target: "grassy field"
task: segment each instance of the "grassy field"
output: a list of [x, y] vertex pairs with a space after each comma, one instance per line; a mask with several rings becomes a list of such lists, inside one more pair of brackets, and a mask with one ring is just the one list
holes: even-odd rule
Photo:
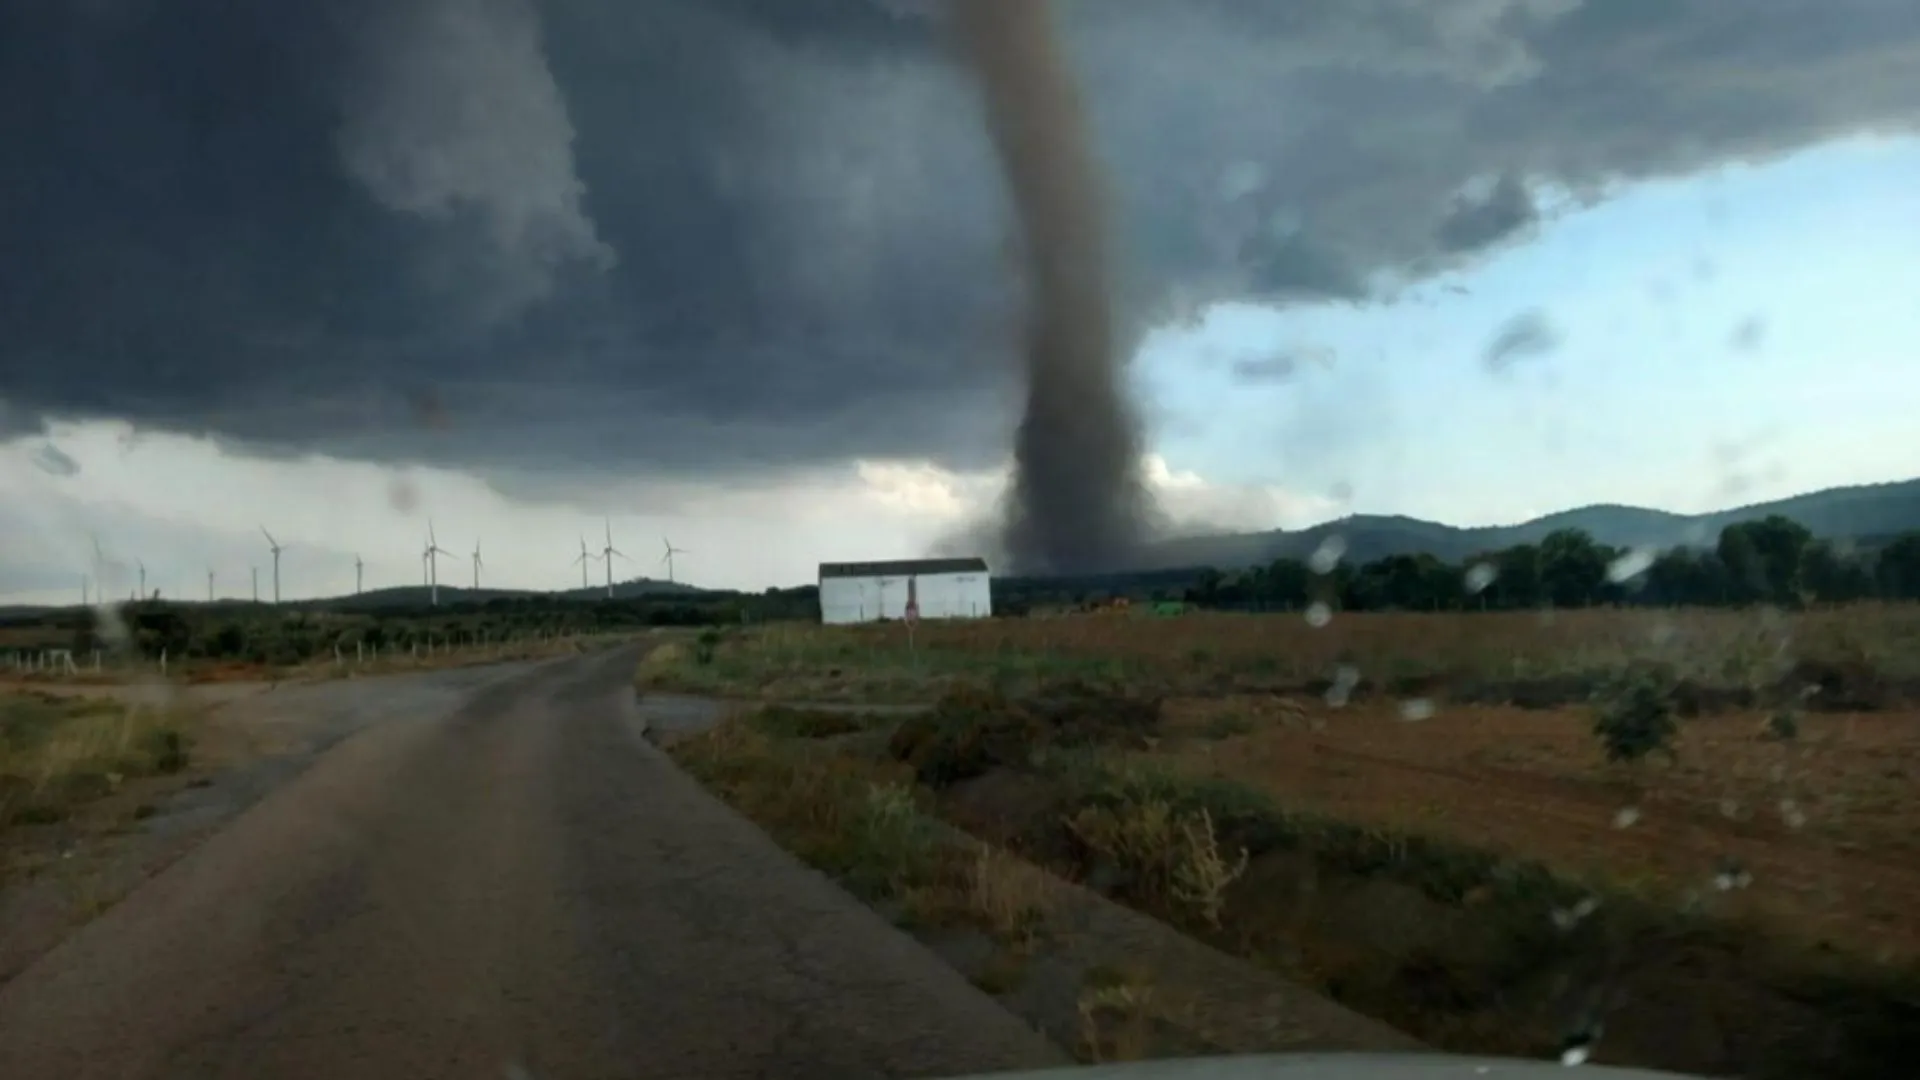
[[155, 812], [155, 804], [169, 792], [193, 781], [191, 771], [204, 754], [204, 727], [198, 714], [189, 708], [141, 705], [106, 697], [43, 693], [30, 690], [0, 690], [0, 882], [36, 873], [58, 861], [86, 836], [126, 828]]
[[901, 624], [836, 628], [787, 623], [749, 630], [710, 631], [711, 663], [660, 665], [651, 678], [658, 687], [781, 700], [918, 702], [954, 685], [1014, 685], [1073, 675], [1183, 696], [1324, 690], [1345, 680], [1356, 697], [1372, 692], [1540, 705], [1579, 703], [1631, 664], [1666, 664], [1685, 692], [1709, 698], [1708, 704], [1752, 704], [1786, 683], [1815, 682], [1838, 707], [1920, 697], [1920, 605], [1862, 605], [1805, 613], [1711, 610], [1591, 610], [1460, 615], [1366, 614], [1340, 616], [1318, 629], [1296, 615], [1195, 614], [1171, 618], [1118, 615], [923, 623], [911, 635]]
[[[1541, 1055], [1606, 1014], [1596, 1060], [1750, 1076], [1896, 1075], [1898, 1030], [1914, 1030], [1920, 906], [1914, 779], [1920, 776], [1920, 608], [1867, 606], [1811, 613], [1604, 611], [1545, 614], [1341, 616], [1320, 630], [1286, 616], [1092, 617], [920, 626], [910, 647], [903, 627], [771, 627], [656, 651], [638, 675], [641, 685], [759, 702], [945, 702], [930, 716], [889, 721], [791, 709], [757, 713], [672, 749], [690, 768], [805, 857], [847, 880], [887, 881], [896, 857], [845, 846], [872, 792], [1076, 880], [1446, 1048]], [[1592, 727], [1624, 695], [1622, 672], [1632, 672], [1677, 726], [1667, 754], [1609, 762]], [[914, 871], [879, 891], [913, 898], [929, 887]]]

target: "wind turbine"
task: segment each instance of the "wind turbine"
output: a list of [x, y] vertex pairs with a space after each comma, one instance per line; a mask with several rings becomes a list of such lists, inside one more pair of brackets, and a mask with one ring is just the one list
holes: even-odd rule
[[258, 566], [251, 566], [252, 588], [252, 603], [259, 604], [259, 598]]
[[481, 552], [481, 541], [476, 537], [476, 546], [471, 556], [472, 560], [473, 587], [476, 592], [479, 588], [480, 572], [483, 567]]
[[146, 572], [143, 560], [136, 559], [138, 570], [139, 587], [137, 597], [139, 599], [145, 599], [147, 595], [146, 590]]
[[360, 595], [363, 590], [363, 575], [364, 565], [360, 556], [356, 554], [355, 562], [356, 570], [356, 584], [355, 595]]
[[104, 607], [107, 603], [106, 592], [106, 578], [105, 574], [107, 561], [97, 533], [90, 535], [94, 552], [93, 569], [94, 601]]
[[590, 588], [589, 569], [589, 564], [597, 558], [587, 548], [583, 534], [580, 538], [580, 555], [573, 561], [581, 567], [582, 577], [582, 586], [583, 592]]
[[[108, 557], [105, 552], [97, 533], [90, 533], [93, 550], [93, 571], [91, 578], [93, 603], [104, 607], [109, 604], [108, 577], [118, 580], [118, 574], [127, 570], [124, 563]], [[138, 598], [130, 588], [130, 596]]]
[[215, 573], [214, 569], [210, 567], [207, 572], [208, 604], [215, 602]]
[[280, 578], [280, 555], [284, 549], [262, 525], [261, 530], [264, 536], [268, 539], [273, 560], [273, 599], [275, 606], [281, 602]]
[[438, 602], [437, 583], [437, 556], [442, 555], [451, 555], [452, 553], [438, 547], [431, 519], [429, 525], [429, 544], [423, 552], [423, 560], [428, 570], [428, 583], [430, 590], [430, 604], [436, 607]]
[[691, 554], [687, 549], [679, 549], [673, 546], [669, 540], [663, 537], [663, 544], [665, 551], [663, 561], [667, 568], [669, 583], [675, 583], [674, 564], [673, 558], [675, 554]]
[[608, 599], [613, 599], [612, 558], [617, 555], [623, 558], [629, 558], [624, 553], [617, 550], [612, 544], [610, 529], [610, 519], [606, 520], [606, 538], [603, 556], [606, 561], [606, 594]]
[[81, 576], [82, 598], [82, 607], [87, 607], [91, 605], [90, 582], [90, 576], [83, 572]]

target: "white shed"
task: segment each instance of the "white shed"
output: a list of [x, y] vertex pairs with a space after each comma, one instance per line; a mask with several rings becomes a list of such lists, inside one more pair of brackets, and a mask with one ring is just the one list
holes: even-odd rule
[[904, 618], [909, 604], [916, 604], [918, 619], [984, 618], [992, 615], [989, 569], [984, 559], [978, 557], [853, 563], [822, 563], [819, 568], [819, 600], [823, 624], [840, 625]]

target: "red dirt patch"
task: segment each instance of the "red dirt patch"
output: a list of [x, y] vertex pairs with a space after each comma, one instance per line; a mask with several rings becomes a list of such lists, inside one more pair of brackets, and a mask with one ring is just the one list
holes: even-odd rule
[[[1764, 714], [1746, 713], [1682, 721], [1676, 766], [1637, 769], [1606, 765], [1590, 731], [1591, 713], [1580, 709], [1534, 711], [1508, 707], [1444, 707], [1429, 719], [1409, 723], [1398, 706], [1371, 702], [1334, 710], [1321, 701], [1266, 698], [1168, 702], [1168, 730], [1184, 735], [1159, 753], [1195, 772], [1237, 780], [1271, 793], [1280, 803], [1356, 822], [1444, 838], [1537, 860], [1571, 875], [1648, 887], [1674, 895], [1698, 890], [1730, 917], [1757, 917], [1801, 940], [1845, 944], [1867, 956], [1920, 958], [1920, 859], [1920, 804], [1912, 799], [1913, 779], [1920, 776], [1920, 715], [1880, 713], [1803, 716], [1798, 739], [1785, 743], [1764, 738]], [[1732, 867], [1735, 888], [1722, 891], [1716, 876]]]

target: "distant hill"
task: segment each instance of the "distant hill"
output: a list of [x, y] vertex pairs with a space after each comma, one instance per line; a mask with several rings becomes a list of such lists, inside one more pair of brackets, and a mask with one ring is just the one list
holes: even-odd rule
[[1686, 515], [1638, 507], [1599, 505], [1564, 511], [1510, 526], [1462, 528], [1403, 516], [1357, 515], [1301, 530], [1195, 537], [1166, 542], [1155, 549], [1142, 569], [1209, 566], [1230, 570], [1264, 564], [1279, 558], [1306, 559], [1330, 537], [1338, 535], [1346, 544], [1346, 561], [1367, 562], [1398, 554], [1429, 554], [1449, 562], [1459, 562], [1481, 553], [1538, 541], [1556, 529], [1582, 529], [1603, 544], [1619, 547], [1711, 546], [1724, 526], [1777, 514], [1798, 521], [1820, 538], [1851, 541], [1870, 547], [1904, 532], [1920, 531], [1920, 479], [1883, 484], [1837, 488], [1700, 515]]
[[[1364, 563], [1394, 555], [1426, 553], [1455, 564], [1480, 554], [1539, 540], [1557, 529], [1581, 529], [1610, 547], [1712, 546], [1724, 526], [1778, 514], [1800, 522], [1820, 538], [1849, 541], [1865, 549], [1874, 549], [1901, 534], [1920, 530], [1920, 479], [1881, 484], [1836, 488], [1700, 515], [1686, 515], [1639, 507], [1599, 505], [1567, 510], [1510, 526], [1464, 528], [1403, 516], [1358, 515], [1300, 530], [1183, 538], [1158, 545], [1135, 571], [1083, 581], [1088, 588], [1163, 582], [1171, 589], [1184, 584], [1196, 568], [1240, 569], [1285, 558], [1305, 559], [1336, 534], [1345, 542], [1344, 561]], [[416, 610], [428, 606], [430, 590], [423, 586], [404, 586], [348, 596], [290, 602], [284, 606], [307, 609]], [[536, 598], [588, 602], [607, 598], [604, 586], [559, 591], [442, 587], [439, 596], [443, 606], [510, 598]], [[618, 600], [716, 597], [730, 592], [644, 578], [614, 584], [613, 597]], [[0, 607], [0, 620], [30, 618], [57, 608], [25, 605]], [[223, 599], [214, 606], [246, 607], [245, 601]]]
[[[333, 610], [378, 611], [391, 609], [415, 611], [429, 607], [433, 590], [426, 586], [406, 586], [372, 590], [356, 595], [284, 601], [282, 608], [298, 610]], [[482, 603], [499, 599], [538, 599], [587, 602], [608, 599], [605, 585], [557, 591], [514, 589], [466, 588], [449, 585], [439, 586], [440, 606]], [[613, 584], [612, 595], [615, 600], [690, 598], [718, 596], [721, 592], [680, 583], [641, 578]], [[72, 608], [42, 605], [0, 606], [0, 621], [37, 618], [53, 612]], [[196, 608], [245, 610], [254, 606], [249, 600], [225, 598], [210, 602], [164, 596], [168, 603], [189, 605]]]
[[[470, 588], [442, 584], [437, 590], [441, 606], [481, 603], [503, 599], [540, 599], [566, 601], [597, 601], [609, 598], [605, 585], [556, 591], [515, 589]], [[403, 586], [369, 591], [361, 594], [304, 601], [292, 606], [315, 608], [348, 608], [362, 610], [393, 608], [416, 609], [425, 607], [431, 602], [433, 591], [429, 586]], [[712, 595], [713, 591], [681, 583], [641, 578], [613, 584], [611, 597], [616, 600], [687, 598]]]

